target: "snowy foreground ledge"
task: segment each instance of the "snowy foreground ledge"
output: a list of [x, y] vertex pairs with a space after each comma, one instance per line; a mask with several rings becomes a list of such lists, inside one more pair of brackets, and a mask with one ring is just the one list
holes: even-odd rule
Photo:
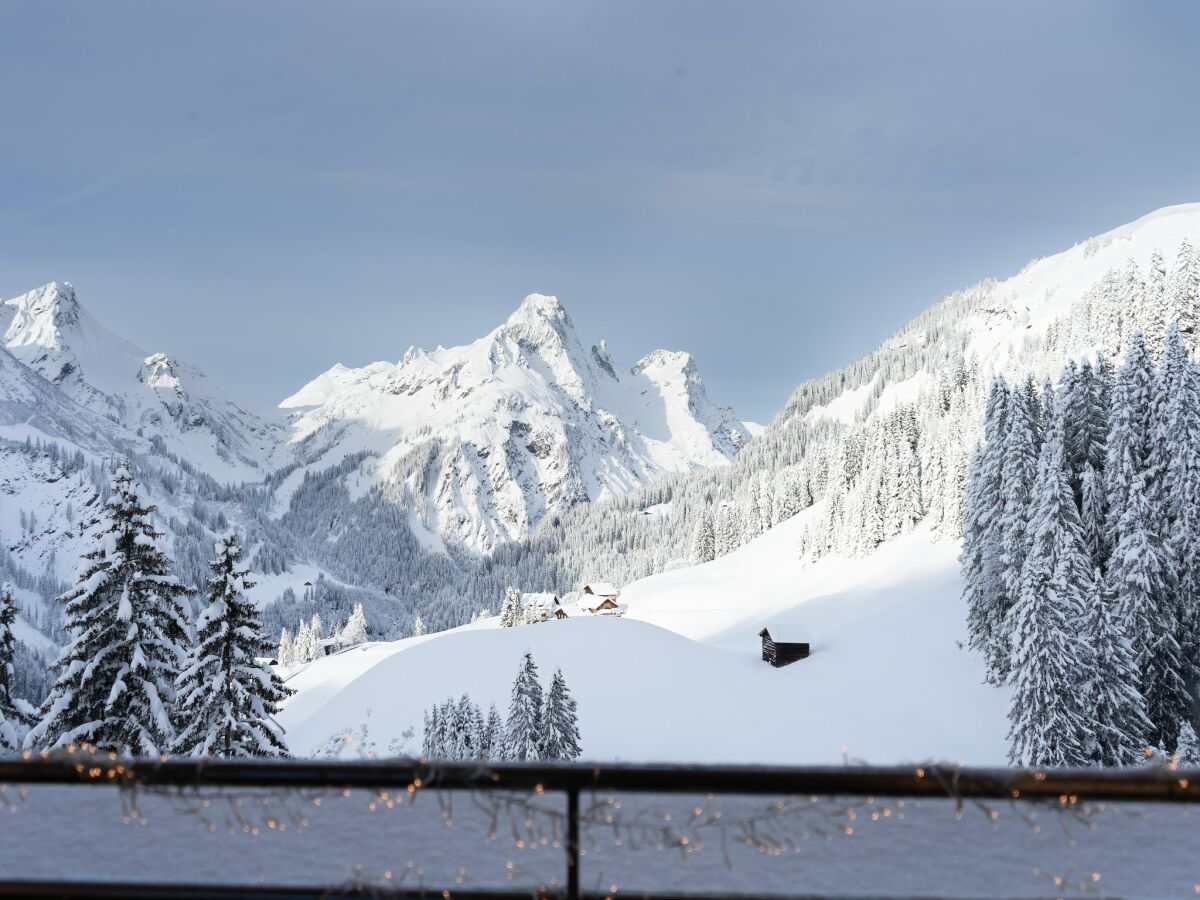
[[1085, 894], [1156, 897], [1193, 895], [1200, 880], [1200, 772], [1016, 772], [948, 767], [877, 769], [850, 767], [826, 769], [444, 765], [395, 762], [337, 763], [136, 763], [67, 759], [0, 764], [0, 885], [21, 880], [345, 887], [358, 884], [437, 890], [463, 888], [562, 892], [566, 885], [567, 793], [578, 789], [580, 886], [585, 894], [664, 892], [696, 894], [789, 895], [1055, 896]]

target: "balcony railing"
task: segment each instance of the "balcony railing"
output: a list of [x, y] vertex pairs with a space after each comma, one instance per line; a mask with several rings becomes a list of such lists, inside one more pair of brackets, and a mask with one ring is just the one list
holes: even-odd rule
[[[977, 769], [945, 765], [896, 768], [859, 767], [803, 768], [724, 766], [433, 763], [421, 761], [368, 760], [348, 762], [149, 759], [132, 760], [77, 752], [0, 761], [0, 785], [114, 785], [124, 790], [193, 793], [210, 789], [274, 791], [384, 791], [403, 798], [425, 790], [563, 796], [563, 879], [560, 885], [530, 889], [414, 888], [365, 883], [330, 886], [213, 885], [190, 883], [84, 883], [76, 881], [6, 881], [0, 871], [0, 896], [44, 897], [299, 898], [335, 897], [556, 898], [607, 897], [609, 892], [580, 891], [580, 797], [595, 794], [794, 796], [850, 798], [884, 797], [958, 801], [1007, 801], [1065, 808], [1087, 803], [1185, 804], [1200, 802], [1200, 771], [1149, 768], [1134, 770], [1035, 770]], [[666, 900], [762, 896], [758, 894], [647, 893], [620, 894]]]

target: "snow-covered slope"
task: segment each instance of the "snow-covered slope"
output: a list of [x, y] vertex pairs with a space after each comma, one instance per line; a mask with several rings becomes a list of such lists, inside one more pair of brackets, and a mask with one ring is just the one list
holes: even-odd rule
[[[969, 453], [978, 439], [983, 404], [992, 374], [1056, 376], [1067, 359], [1099, 348], [1119, 353], [1135, 328], [1158, 331], [1197, 268], [1188, 246], [1200, 246], [1200, 204], [1164, 209], [1028, 266], [1010, 279], [986, 281], [941, 300], [869, 355], [848, 367], [800, 386], [776, 420], [720, 476], [698, 474], [664, 492], [643, 492], [610, 510], [594, 508], [564, 516], [546, 572], [562, 572], [582, 559], [611, 579], [644, 569], [644, 559], [675, 559], [690, 553], [700, 513], [715, 519], [719, 560], [639, 579], [625, 588], [625, 618], [572, 620], [510, 629], [464, 628], [415, 642], [379, 645], [313, 665], [293, 679], [301, 691], [285, 712], [298, 752], [311, 752], [370, 713], [382, 747], [408, 727], [420, 728], [424, 707], [467, 690], [476, 702], [504, 704], [518, 656], [528, 646], [544, 670], [561, 666], [579, 700], [585, 756], [596, 759], [833, 762], [845, 746], [852, 756], [882, 763], [936, 757], [999, 765], [1005, 758], [1007, 691], [982, 685], [983, 663], [958, 645], [966, 630], [957, 562], [959, 519]], [[812, 634], [813, 657], [778, 671], [760, 662], [757, 632], [772, 620], [799, 624]], [[1200, 307], [1193, 298], [1180, 314], [1192, 318], [1191, 341], [1195, 344]], [[422, 686], [397, 698], [389, 688], [398, 682]], [[570, 590], [573, 584], [520, 584], [520, 588]], [[620, 551], [604, 545], [612, 534], [620, 534]]]
[[627, 371], [618, 366], [603, 343], [585, 350], [567, 313], [556, 298], [531, 294], [505, 323], [485, 337], [466, 346], [428, 351], [412, 348], [398, 364], [378, 363], [356, 370], [336, 365], [281, 404], [293, 411], [293, 440], [316, 468], [324, 468], [360, 451], [374, 454], [373, 481], [389, 484], [395, 499], [412, 502], [424, 528], [454, 543], [482, 551], [526, 535], [541, 521], [587, 501], [622, 495], [666, 473], [728, 463], [750, 436], [733, 412], [710, 403], [693, 359], [688, 354], [656, 350]]
[[[524, 649], [531, 649], [545, 681], [560, 666], [577, 700], [586, 759], [804, 764], [840, 762], [843, 753], [875, 763], [945, 759], [1004, 764], [1006, 693], [980, 684], [980, 661], [956, 645], [964, 631], [954, 547], [917, 532], [890, 544], [866, 562], [828, 558], [806, 569], [796, 560], [797, 519], [714, 563], [652, 577], [627, 587], [621, 597], [630, 609], [624, 618], [589, 616], [506, 629], [470, 626], [436, 635], [362, 647], [311, 664], [288, 682], [300, 691], [281, 715], [295, 753], [314, 753], [339, 732], [355, 732], [366, 721], [373, 744], [385, 748], [413, 726], [418, 748], [424, 708], [465, 691], [478, 703], [507, 708], [509, 687]], [[759, 630], [768, 622], [798, 623], [812, 634], [813, 656], [781, 670], [762, 663]]]
[[45, 378], [78, 404], [148, 439], [158, 436], [169, 450], [220, 481], [261, 479], [283, 437], [281, 425], [244, 409], [215, 390], [198, 369], [160, 353], [147, 353], [106, 329], [81, 306], [70, 283], [53, 283], [0, 304], [0, 333], [5, 347], [22, 363]]

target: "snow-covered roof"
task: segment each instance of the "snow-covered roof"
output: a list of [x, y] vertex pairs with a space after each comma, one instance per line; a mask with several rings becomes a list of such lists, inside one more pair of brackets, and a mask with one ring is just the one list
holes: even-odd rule
[[619, 590], [610, 583], [604, 582], [588, 582], [583, 589], [585, 593], [588, 592], [598, 596], [619, 596]]
[[528, 608], [540, 602], [541, 606], [546, 609], [550, 609], [558, 604], [558, 598], [554, 593], [548, 592], [532, 592], [521, 594], [521, 602], [522, 608]]
[[762, 630], [767, 632], [772, 640], [778, 643], [811, 643], [810, 633], [805, 626], [795, 623], [788, 623], [772, 622], [766, 624]]

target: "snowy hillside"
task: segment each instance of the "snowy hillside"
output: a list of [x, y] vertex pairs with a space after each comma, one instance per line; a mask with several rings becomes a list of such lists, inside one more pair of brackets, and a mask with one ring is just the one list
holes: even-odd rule
[[[987, 281], [945, 298], [861, 361], [799, 387], [783, 412], [726, 467], [675, 478], [604, 504], [571, 510], [553, 529], [540, 529], [511, 563], [488, 566], [492, 579], [508, 578], [523, 590], [571, 590], [578, 574], [624, 582], [625, 618], [559, 622], [508, 629], [466, 628], [412, 643], [381, 645], [315, 664], [293, 679], [301, 692], [284, 713], [301, 752], [312, 752], [371, 712], [370, 730], [384, 749], [431, 704], [467, 690], [476, 703], [502, 705], [521, 650], [528, 645], [544, 671], [561, 665], [579, 700], [585, 757], [830, 762], [847, 746], [851, 755], [875, 762], [958, 757], [980, 765], [1003, 762], [1008, 691], [983, 685], [983, 660], [959, 647], [967, 632], [957, 557], [964, 487], [989, 385], [997, 372], [1019, 381], [1057, 375], [1068, 359], [1097, 351], [1120, 354], [1139, 328], [1159, 347], [1166, 322], [1179, 321], [1193, 351], [1200, 332], [1200, 204], [1166, 209], [1030, 265], [1007, 281]], [[795, 622], [812, 632], [813, 657], [778, 672], [760, 662], [757, 630], [771, 621]], [[780, 741], [761, 741], [761, 718], [774, 709], [794, 714], [771, 717], [782, 729]], [[395, 698], [386, 688], [398, 682], [422, 684], [420, 695]], [[703, 564], [680, 568], [680, 557]]]
[[[309, 754], [330, 746], [330, 738], [345, 733], [360, 741], [364, 722], [370, 747], [382, 752], [412, 726], [417, 732], [408, 749], [420, 748], [422, 713], [430, 704], [467, 692], [475, 702], [507, 709], [509, 687], [523, 652], [530, 648], [545, 678], [560, 666], [578, 702], [584, 759], [767, 763], [838, 763], [844, 753], [876, 763], [940, 759], [1003, 764], [1006, 693], [981, 684], [979, 660], [955, 644], [965, 633], [954, 548], [948, 544], [930, 545], [927, 534], [917, 532], [889, 545], [866, 563], [829, 559], [806, 569], [796, 559], [797, 520], [716, 562], [650, 578], [626, 588], [621, 598], [630, 608], [625, 618], [585, 616], [507, 629], [473, 626], [426, 637], [360, 647], [309, 665], [288, 682], [300, 691], [281, 715], [294, 752]], [[798, 623], [812, 633], [813, 656], [781, 670], [761, 662], [758, 631], [768, 622]], [[970, 728], [963, 728], [963, 710], [970, 710]]]
[[0, 304], [0, 329], [5, 347], [18, 359], [80, 405], [140, 436], [161, 438], [165, 448], [220, 481], [256, 480], [264, 476], [282, 436], [279, 425], [248, 411], [213, 389], [199, 370], [162, 353], [147, 353], [106, 329], [81, 306], [70, 283], [53, 283]]
[[[372, 453], [367, 484], [385, 484], [390, 497], [416, 510], [418, 529], [481, 552], [526, 535], [541, 522], [586, 502], [623, 495], [662, 475], [728, 463], [750, 437], [734, 413], [709, 402], [693, 358], [685, 353], [654, 351], [628, 371], [619, 366], [603, 343], [585, 350], [564, 307], [555, 298], [531, 294], [504, 324], [480, 340], [466, 346], [428, 351], [412, 348], [398, 364], [378, 363], [356, 370], [336, 365], [281, 404], [294, 412], [292, 438], [313, 469], [324, 469], [358, 453]], [[304, 473], [296, 472], [280, 490], [280, 510]]]

